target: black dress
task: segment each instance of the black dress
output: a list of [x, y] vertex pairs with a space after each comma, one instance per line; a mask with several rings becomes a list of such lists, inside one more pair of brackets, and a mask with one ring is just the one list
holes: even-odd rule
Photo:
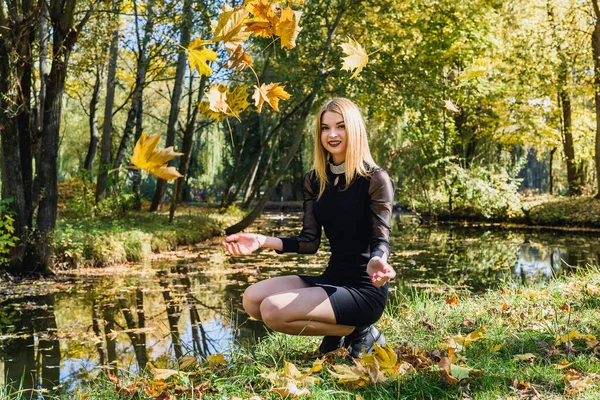
[[[386, 259], [390, 252], [389, 235], [394, 189], [393, 184], [387, 173], [381, 169], [373, 169], [368, 177], [357, 176], [349, 188], [345, 189], [345, 174], [335, 175], [328, 169], [329, 183], [322, 195], [318, 200], [319, 184], [314, 170], [307, 173], [304, 179], [304, 204], [303, 229], [298, 237], [282, 237], [283, 251], [277, 252], [314, 253], [319, 249], [322, 226], [331, 246], [331, 255], [326, 269], [321, 276], [299, 276], [305, 281], [313, 285], [321, 287], [326, 291], [332, 304], [337, 324], [361, 327], [376, 322], [383, 313], [388, 293], [388, 283], [378, 288], [374, 286], [366, 270], [367, 262], [376, 255]], [[332, 184], [339, 177], [337, 185]]]

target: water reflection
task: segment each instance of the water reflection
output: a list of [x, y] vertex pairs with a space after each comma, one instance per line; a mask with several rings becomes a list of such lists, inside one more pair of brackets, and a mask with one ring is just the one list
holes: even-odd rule
[[[190, 353], [199, 356], [228, 351], [232, 345], [253, 343], [267, 332], [263, 323], [251, 319], [242, 311], [241, 298], [244, 289], [252, 283], [275, 275], [302, 273], [315, 274], [322, 271], [329, 255], [326, 241], [315, 255], [279, 255], [266, 251], [247, 257], [229, 257], [224, 255], [218, 244], [204, 243], [196, 249], [195, 258], [136, 266], [129, 275], [79, 276], [63, 276], [52, 282], [27, 282], [8, 284], [0, 289], [0, 385], [11, 383], [28, 388], [51, 390], [58, 385], [64, 392], [72, 389], [76, 382], [96, 376], [100, 371], [138, 370], [150, 363], [158, 367], [166, 366], [167, 361]], [[600, 250], [596, 236], [500, 229], [496, 227], [434, 226], [416, 226], [411, 216], [396, 215], [393, 222], [391, 261], [399, 274], [395, 282], [396, 290], [447, 290], [448, 286], [478, 293], [503, 284], [508, 278], [515, 284], [539, 280], [543, 281], [589, 263], [598, 263]], [[300, 214], [266, 215], [254, 229], [270, 235], [293, 235], [300, 230]]]

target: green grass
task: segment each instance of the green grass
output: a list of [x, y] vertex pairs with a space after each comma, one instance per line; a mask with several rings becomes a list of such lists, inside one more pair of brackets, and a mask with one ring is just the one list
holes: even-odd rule
[[[461, 293], [439, 294], [416, 292], [406, 295], [393, 295], [384, 316], [378, 325], [402, 360], [414, 363], [407, 355], [412, 352], [421, 356], [431, 365], [447, 354], [442, 345], [450, 338], [459, 335], [465, 336], [479, 328], [486, 327], [484, 337], [457, 351], [458, 359], [454, 363], [482, 371], [481, 376], [473, 376], [456, 384], [444, 383], [436, 367], [423, 367], [401, 376], [395, 376], [385, 382], [356, 389], [337, 382], [328, 371], [331, 364], [348, 363], [342, 359], [332, 359], [317, 376], [321, 381], [310, 387], [311, 399], [459, 399], [465, 396], [474, 399], [532, 398], [537, 393], [543, 399], [560, 399], [565, 398], [600, 399], [600, 376], [590, 385], [575, 392], [571, 384], [564, 379], [566, 370], [554, 367], [562, 362], [572, 363], [569, 368], [585, 376], [600, 375], [600, 348], [597, 343], [590, 347], [584, 340], [575, 339], [569, 344], [555, 344], [556, 338], [575, 330], [585, 335], [598, 335], [600, 331], [599, 304], [600, 269], [592, 268], [577, 275], [543, 284], [520, 288], [507, 281], [501, 289], [490, 291], [480, 296]], [[265, 399], [281, 398], [271, 390], [272, 384], [260, 374], [283, 370], [285, 360], [293, 362], [301, 370], [307, 370], [315, 360], [319, 338], [271, 334], [257, 344], [239, 348], [227, 355], [229, 361], [224, 366], [208, 367], [206, 360], [186, 370], [188, 374], [167, 378], [165, 386], [158, 389], [175, 394], [176, 385], [189, 389], [205, 382], [203, 399], [229, 399], [236, 396], [245, 399], [255, 395]], [[128, 397], [116, 390], [115, 385], [103, 375], [77, 388], [76, 398], [113, 399]], [[135, 387], [139, 399], [149, 399], [159, 394], [149, 395], [146, 391], [157, 387], [149, 373], [143, 376], [120, 372], [121, 387]], [[535, 354], [533, 361], [519, 361], [515, 356], [528, 353]], [[448, 304], [445, 299], [457, 295], [458, 304]], [[178, 394], [177, 399], [191, 399], [192, 395]], [[162, 365], [158, 367], [178, 369], [176, 365]]]
[[124, 263], [129, 261], [138, 262], [144, 260], [152, 253], [176, 249], [177, 246], [194, 244], [218, 235], [222, 234], [225, 217], [218, 215], [217, 210], [188, 207], [184, 212], [178, 212], [171, 224], [168, 220], [168, 215], [164, 213], [130, 212], [113, 218], [109, 217], [82, 218], [64, 217], [59, 219], [54, 238], [54, 266], [58, 268], [75, 268], [83, 266], [104, 266]]

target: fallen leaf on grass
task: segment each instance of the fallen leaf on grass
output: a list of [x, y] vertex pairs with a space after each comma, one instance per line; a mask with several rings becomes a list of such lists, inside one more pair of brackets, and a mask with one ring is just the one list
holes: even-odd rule
[[271, 390], [283, 397], [290, 395], [294, 397], [305, 395], [310, 395], [310, 391], [305, 386], [311, 386], [318, 382], [319, 379], [308, 375], [320, 368], [314, 365], [306, 374], [301, 373], [293, 363], [286, 361], [282, 371], [272, 371], [267, 374], [263, 373], [260, 376], [268, 380], [273, 384], [273, 388]]
[[223, 354], [219, 353], [211, 355], [210, 354], [207, 358], [208, 366], [210, 367], [214, 367], [227, 364], [227, 360], [225, 358]]
[[573, 395], [578, 393], [583, 390], [589, 388], [595, 380], [596, 381], [600, 376], [600, 375], [592, 373], [585, 376], [580, 372], [574, 369], [567, 369], [563, 378], [563, 380], [569, 383], [570, 387], [565, 389], [565, 393], [569, 395]]
[[182, 374], [186, 374], [183, 372], [171, 369], [165, 369], [151, 368], [150, 371], [154, 377], [155, 380], [159, 381], [163, 381], [174, 375]]
[[569, 367], [573, 363], [569, 363], [568, 360], [564, 359], [563, 358], [559, 364], [553, 364], [554, 368], [557, 369], [564, 369]]
[[339, 384], [349, 384], [355, 388], [362, 387], [366, 385], [370, 382], [369, 378], [364, 374], [363, 370], [357, 366], [351, 366], [344, 364], [337, 364], [332, 366], [329, 370], [330, 374], [337, 378]]
[[538, 357], [536, 354], [530, 353], [526, 353], [524, 354], [518, 354], [513, 356], [513, 360], [518, 361], [528, 361], [532, 362], [534, 360]]
[[443, 381], [448, 384], [457, 384], [461, 381], [465, 380], [471, 376], [479, 376], [484, 372], [480, 370], [475, 370], [469, 367], [457, 365], [452, 363], [452, 359], [449, 357], [442, 357], [440, 361], [437, 365], [440, 371], [441, 376]]
[[588, 342], [593, 345], [587, 347], [593, 347], [594, 340], [596, 342], [596, 337], [592, 335], [585, 335], [575, 330], [573, 330], [566, 334], [561, 336], [557, 335], [555, 339], [555, 345], [559, 345], [564, 343], [571, 342], [575, 339], [579, 339]]
[[453, 297], [444, 297], [445, 302], [450, 305], [458, 305], [459, 303], [459, 301], [457, 297], [455, 296], [451, 296]]
[[198, 362], [196, 358], [192, 356], [188, 355], [187, 355], [180, 358], [178, 364], [179, 362], [179, 368], [182, 370], [197, 364]]
[[586, 283], [585, 287], [586, 293], [592, 296], [598, 295], [599, 291], [598, 287], [592, 284]]

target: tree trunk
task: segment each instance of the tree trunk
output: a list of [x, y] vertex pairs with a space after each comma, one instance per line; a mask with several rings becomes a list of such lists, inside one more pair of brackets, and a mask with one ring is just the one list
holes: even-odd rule
[[552, 196], [554, 188], [554, 184], [553, 165], [554, 155], [557, 149], [556, 147], [551, 150], [550, 154], [549, 163], [549, 192]]
[[[187, 56], [183, 50], [180, 50], [178, 55], [175, 80], [171, 102], [170, 112], [168, 121], [166, 141], [165, 147], [174, 146], [175, 142], [175, 138], [179, 117], [181, 97], [183, 89], [183, 84], [185, 76]], [[190, 41], [192, 14], [192, 0], [185, 0], [183, 5], [182, 16], [182, 23], [180, 39], [180, 46], [187, 47]], [[156, 188], [151, 206], [149, 211], [156, 211], [160, 209], [163, 201], [164, 195], [166, 189], [167, 181], [158, 179]], [[172, 165], [171, 161], [168, 165]]]
[[96, 203], [104, 198], [107, 184], [107, 173], [110, 168], [112, 147], [112, 135], [113, 129], [112, 124], [114, 103], [116, 82], [116, 72], [118, 56], [119, 32], [119, 13], [121, 0], [113, 0], [113, 8], [114, 28], [110, 45], [106, 95], [104, 113], [99, 172], [96, 190]]
[[77, 0], [51, 0], [49, 10], [53, 36], [53, 53], [51, 70], [47, 82], [47, 89], [44, 107], [41, 148], [38, 165], [40, 194], [37, 219], [36, 252], [36, 262], [30, 266], [34, 270], [47, 272], [51, 254], [51, 238], [56, 222], [58, 197], [57, 178], [58, 169], [57, 165], [62, 102], [69, 55], [76, 41], [78, 34], [91, 15], [91, 8], [75, 28], [73, 24], [74, 14]]
[[563, 149], [565, 156], [567, 168], [567, 174], [569, 193], [571, 196], [580, 194], [581, 182], [578, 181], [578, 173], [575, 161], [575, 152], [572, 131], [572, 116], [570, 95], [565, 90], [561, 90], [559, 95], [560, 97], [560, 104], [562, 112], [562, 135]]
[[[114, 168], [119, 168], [123, 162], [125, 154], [128, 150], [132, 137], [134, 128], [136, 124], [136, 116], [141, 115], [141, 110], [143, 98], [143, 90], [146, 83], [146, 77], [149, 60], [148, 49], [148, 45], [155, 21], [155, 17], [153, 11], [155, 0], [149, 0], [147, 7], [148, 16], [144, 28], [144, 36], [142, 40], [138, 41], [139, 45], [139, 52], [137, 61], [136, 84], [132, 97], [132, 105], [129, 111], [122, 139], [113, 163]], [[137, 7], [137, 0], [133, 2], [134, 6], [136, 25], [136, 33], [137, 31], [137, 22], [138, 18]]]
[[[183, 155], [181, 157], [179, 167], [179, 171], [182, 177], [178, 178], [175, 184], [173, 201], [171, 202], [169, 220], [171, 222], [173, 221], [174, 215], [178, 202], [182, 201], [182, 197], [183, 189], [189, 166], [194, 140], [194, 134], [196, 130], [196, 123], [198, 112], [198, 107], [194, 107], [192, 111], [184, 133], [182, 148]], [[199, 86], [198, 101], [199, 103], [203, 95], [207, 80], [206, 76], [202, 75]]]
[[597, 0], [592, 0], [593, 7], [596, 19], [595, 20], [595, 27], [592, 36], [592, 45], [594, 60], [594, 73], [595, 95], [596, 127], [595, 150], [595, 162], [597, 186], [598, 193], [595, 197], [600, 200], [600, 8]]
[[98, 120], [98, 112], [103, 75], [103, 71], [104, 67], [100, 65], [96, 65], [96, 77], [90, 102], [89, 124], [90, 134], [90, 141], [86, 158], [84, 164], [84, 168], [87, 170], [90, 183], [93, 181], [93, 161], [95, 157], [99, 139]]

